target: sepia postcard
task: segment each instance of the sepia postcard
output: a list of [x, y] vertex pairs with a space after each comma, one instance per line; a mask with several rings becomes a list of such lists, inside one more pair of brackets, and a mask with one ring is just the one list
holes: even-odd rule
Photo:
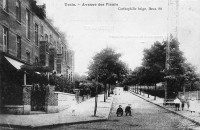
[[0, 0], [0, 129], [4, 130], [15, 129], [19, 130], [24, 129], [51, 130], [78, 130], [96, 130], [133, 130], [156, 129], [160, 130], [183, 129], [200, 129], [200, 12], [200, 0]]

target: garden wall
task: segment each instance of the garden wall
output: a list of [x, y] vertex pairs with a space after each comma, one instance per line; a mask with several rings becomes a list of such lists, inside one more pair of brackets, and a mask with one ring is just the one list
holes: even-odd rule
[[58, 111], [60, 111], [68, 108], [72, 106], [71, 105], [76, 103], [75, 94], [66, 93], [60, 92], [54, 92], [54, 94], [58, 96], [55, 97], [57, 97], [58, 107]]

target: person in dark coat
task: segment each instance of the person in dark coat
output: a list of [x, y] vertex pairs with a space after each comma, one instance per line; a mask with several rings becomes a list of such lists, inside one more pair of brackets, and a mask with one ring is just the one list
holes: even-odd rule
[[182, 112], [184, 110], [185, 102], [183, 100], [181, 103]]
[[119, 105], [119, 108], [118, 108], [116, 113], [118, 117], [119, 116], [123, 116], [123, 110], [121, 105]]
[[129, 113], [130, 116], [132, 116], [131, 111], [131, 105], [129, 103], [128, 105], [125, 109], [126, 117]]

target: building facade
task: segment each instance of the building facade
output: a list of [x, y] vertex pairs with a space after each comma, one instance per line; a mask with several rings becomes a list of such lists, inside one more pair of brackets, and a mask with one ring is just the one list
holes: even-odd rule
[[[3, 102], [7, 96], [3, 98], [2, 94], [4, 90], [7, 86], [13, 86], [13, 84], [21, 86], [22, 82], [16, 81], [12, 79], [18, 75], [22, 76], [19, 72], [21, 65], [30, 65], [39, 64], [43, 66], [47, 66], [51, 67], [56, 74], [64, 76], [68, 79], [68, 71], [73, 68], [69, 68], [69, 62], [67, 56], [68, 52], [67, 43], [64, 43], [65, 40], [62, 39], [59, 33], [49, 21], [46, 17], [45, 5], [36, 5], [35, 0], [0, 0], [0, 91], [2, 98], [0, 100], [0, 106], [5, 105]], [[13, 81], [13, 83], [9, 83], [9, 81]], [[8, 68], [9, 66], [14, 68]], [[5, 104], [10, 105], [12, 103]], [[18, 74], [13, 74], [16, 72]]]

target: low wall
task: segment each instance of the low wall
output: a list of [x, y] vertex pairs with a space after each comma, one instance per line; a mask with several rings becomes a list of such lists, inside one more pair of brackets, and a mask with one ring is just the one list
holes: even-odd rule
[[75, 94], [66, 93], [60, 92], [55, 92], [53, 93], [57, 95], [58, 109], [58, 111], [61, 111], [70, 107], [71, 105], [76, 103]]
[[[51, 99], [48, 99], [52, 102], [53, 100], [53, 104], [58, 104], [52, 108], [51, 109], [49, 112], [46, 113], [52, 113], [61, 111], [69, 108], [73, 105], [77, 103], [80, 103], [90, 98], [90, 96], [89, 95], [79, 96], [78, 95], [77, 99], [75, 94], [66, 93], [62, 92], [53, 92], [53, 95], [49, 97]], [[47, 107], [49, 107], [48, 105]]]
[[3, 113], [8, 114], [24, 114], [24, 105], [4, 105], [3, 108]]
[[2, 106], [2, 113], [7, 114], [15, 114], [19, 115], [26, 114], [30, 114], [31, 108], [31, 104], [30, 106], [31, 100], [31, 89], [32, 85], [22, 85], [23, 89], [22, 92], [23, 90], [22, 97], [23, 97], [22, 102], [23, 102], [22, 105], [16, 105], [10, 104], [12, 105], [6, 105], [6, 104]]

